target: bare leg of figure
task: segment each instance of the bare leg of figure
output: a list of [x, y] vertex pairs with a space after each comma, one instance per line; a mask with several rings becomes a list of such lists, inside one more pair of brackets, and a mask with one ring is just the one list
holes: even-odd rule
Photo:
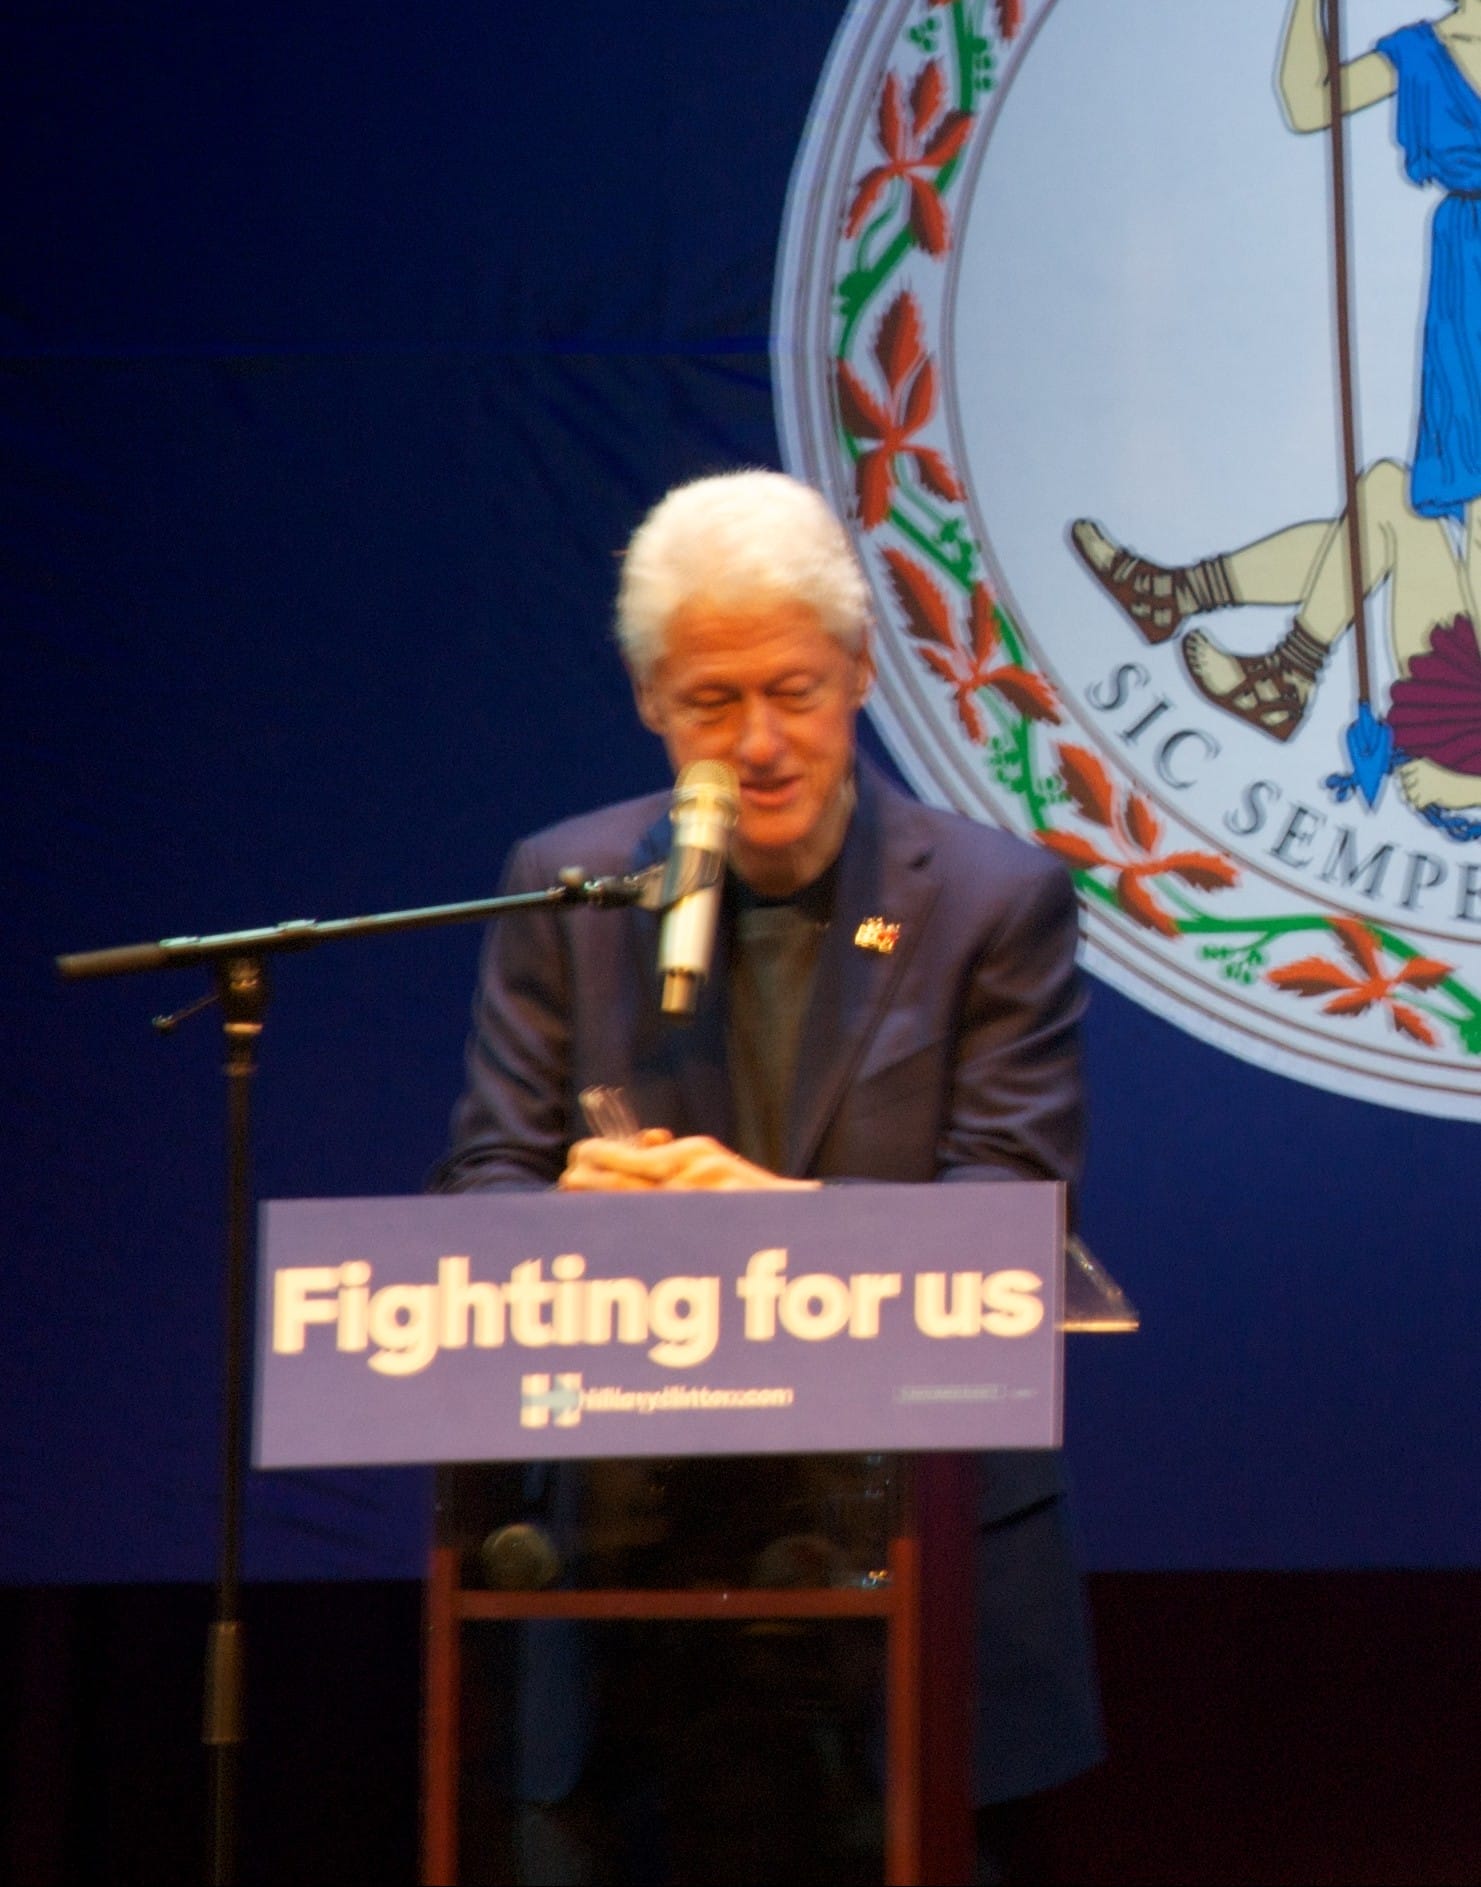
[[[1439, 520], [1421, 517], [1410, 508], [1407, 495], [1408, 474], [1403, 466], [1385, 459], [1370, 467], [1360, 482], [1360, 507], [1363, 529], [1362, 559], [1367, 594], [1373, 595], [1386, 579], [1390, 580], [1389, 615], [1392, 648], [1398, 673], [1406, 675], [1413, 655], [1428, 645], [1434, 624], [1467, 609], [1465, 593], [1447, 529]], [[1339, 518], [1330, 529], [1330, 541], [1312, 573], [1312, 581], [1299, 609], [1299, 621], [1328, 648], [1352, 625], [1351, 589], [1346, 537]]]
[[1236, 605], [1243, 600], [1231, 584], [1228, 560], [1218, 556], [1185, 566], [1162, 566], [1115, 542], [1094, 520], [1079, 519], [1070, 526], [1070, 543], [1089, 573], [1128, 618], [1144, 640], [1155, 645], [1173, 638], [1188, 615]]
[[[1296, 527], [1301, 531], [1322, 533], [1290, 632], [1269, 653], [1247, 656], [1227, 651], [1201, 630], [1185, 639], [1182, 652], [1193, 684], [1213, 703], [1279, 741], [1289, 740], [1304, 718], [1328, 653], [1352, 622], [1351, 585], [1346, 533], [1339, 518], [1330, 525]], [[1367, 594], [1391, 580], [1390, 612], [1397, 664], [1406, 673], [1409, 652], [1426, 642], [1434, 621], [1449, 620], [1463, 604], [1459, 575], [1443, 524], [1417, 516], [1408, 505], [1404, 467], [1382, 460], [1366, 471], [1359, 485], [1363, 567]], [[1258, 581], [1262, 557], [1278, 537], [1228, 559], [1242, 588]], [[1266, 583], [1263, 600], [1286, 601]], [[1246, 573], [1244, 558], [1255, 560], [1255, 569]]]
[[1295, 525], [1234, 553], [1182, 566], [1161, 565], [1116, 542], [1094, 520], [1080, 519], [1070, 526], [1070, 541], [1087, 569], [1147, 641], [1155, 644], [1171, 639], [1189, 616], [1247, 604], [1296, 604], [1307, 594], [1314, 566], [1333, 528], [1325, 523]]
[[1336, 527], [1325, 521], [1296, 524], [1224, 557], [1240, 601], [1246, 604], [1296, 607], [1310, 594], [1318, 566], [1329, 546]]

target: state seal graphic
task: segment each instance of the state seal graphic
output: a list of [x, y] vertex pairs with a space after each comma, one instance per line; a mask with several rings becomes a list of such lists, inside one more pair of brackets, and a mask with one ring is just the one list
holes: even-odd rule
[[[1319, 0], [1240, 0], [1239, 6], [1129, 0], [856, 0], [841, 25], [793, 172], [777, 270], [772, 359], [784, 460], [848, 517], [875, 594], [880, 680], [871, 711], [890, 750], [922, 798], [1016, 830], [1066, 861], [1081, 893], [1090, 970], [1196, 1036], [1295, 1079], [1418, 1113], [1481, 1119], [1481, 70], [1481, 0], [1417, 23], [1393, 0], [1348, 0], [1329, 24]], [[1343, 118], [1329, 123], [1331, 34], [1343, 34]]]

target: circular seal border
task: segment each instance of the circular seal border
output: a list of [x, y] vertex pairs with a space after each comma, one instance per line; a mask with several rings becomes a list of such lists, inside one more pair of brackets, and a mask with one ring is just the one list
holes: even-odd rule
[[[1055, 0], [854, 0], [833, 43], [795, 164], [782, 225], [772, 320], [772, 373], [784, 464], [823, 491], [850, 524], [875, 597], [880, 675], [870, 717], [921, 798], [1015, 830], [1059, 854], [1074, 873], [1084, 912], [1086, 967], [1143, 1006], [1242, 1059], [1319, 1087], [1421, 1113], [1481, 1120], [1481, 992], [1432, 955], [1418, 925], [1404, 935], [1345, 906], [1272, 884], [1269, 912], [1221, 915], [1218, 894], [1239, 882], [1240, 864], [1107, 763], [1108, 755], [1063, 735], [1071, 704], [1018, 618], [970, 488], [951, 384], [956, 232], [1001, 105]], [[944, 702], [969, 743], [942, 740]], [[1254, 986], [1290, 999], [1282, 1009], [1250, 1000]]]

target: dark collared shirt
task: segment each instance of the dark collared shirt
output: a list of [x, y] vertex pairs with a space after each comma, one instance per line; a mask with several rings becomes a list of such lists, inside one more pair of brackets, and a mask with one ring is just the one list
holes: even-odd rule
[[811, 994], [819, 949], [834, 907], [836, 865], [788, 899], [763, 899], [732, 875], [727, 882], [727, 913], [731, 928], [731, 972], [729, 988], [729, 1045], [736, 1152], [776, 1173], [785, 1168], [787, 1115], [803, 1021]]

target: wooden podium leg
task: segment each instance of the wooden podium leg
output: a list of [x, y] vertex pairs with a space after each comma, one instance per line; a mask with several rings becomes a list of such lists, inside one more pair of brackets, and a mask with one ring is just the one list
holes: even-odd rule
[[920, 1806], [921, 1843], [919, 1879], [924, 1887], [962, 1887], [974, 1879], [976, 1862], [972, 1791], [976, 1657], [975, 1549], [978, 1469], [974, 1456], [959, 1454], [918, 1455], [914, 1464], [915, 1512], [919, 1544], [920, 1638], [919, 1674], [921, 1761]]
[[460, 1702], [461, 1626], [458, 1608], [459, 1556], [455, 1549], [439, 1546], [433, 1551], [427, 1587], [424, 1650], [423, 1790], [424, 1811], [421, 1879], [424, 1887], [456, 1887], [458, 1872], [459, 1717]]
[[884, 1831], [885, 1887], [915, 1887], [921, 1879], [921, 1602], [919, 1541], [907, 1522], [907, 1531], [890, 1541], [888, 1558], [892, 1603], [886, 1626], [886, 1762]]

